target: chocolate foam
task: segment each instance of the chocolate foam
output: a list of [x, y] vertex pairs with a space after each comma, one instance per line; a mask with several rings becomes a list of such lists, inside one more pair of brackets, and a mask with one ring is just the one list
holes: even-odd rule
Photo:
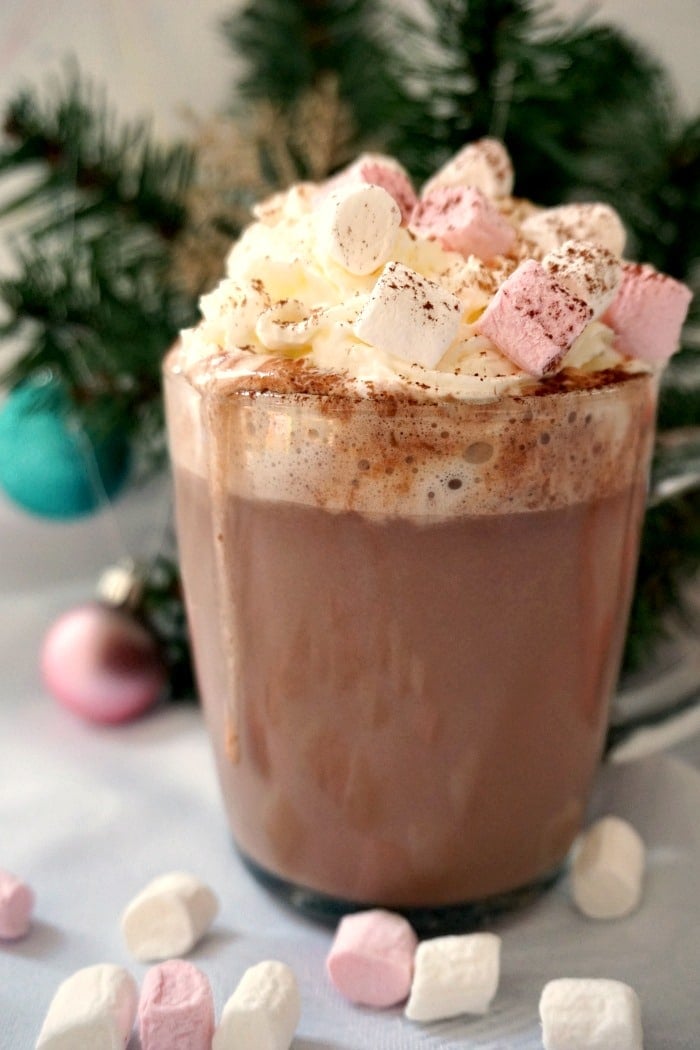
[[654, 376], [615, 369], [584, 373], [571, 369], [532, 383], [524, 393], [485, 403], [423, 397], [417, 388], [400, 392], [366, 388], [361, 395], [342, 375], [314, 370], [303, 360], [272, 359], [245, 377], [228, 371], [221, 360], [193, 375], [177, 375], [177, 355], [172, 355], [167, 367], [166, 400], [174, 463], [209, 478], [211, 490], [242, 497], [309, 505], [333, 511], [354, 511], [374, 517], [409, 516], [420, 519], [546, 510], [612, 496], [634, 483], [643, 483], [653, 438], [657, 380]]

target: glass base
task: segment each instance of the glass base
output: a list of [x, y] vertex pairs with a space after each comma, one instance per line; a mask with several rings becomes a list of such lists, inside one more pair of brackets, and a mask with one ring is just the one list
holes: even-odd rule
[[[556, 882], [564, 868], [561, 866], [530, 884], [477, 901], [468, 901], [431, 907], [390, 907], [391, 910], [402, 915], [409, 921], [420, 938], [470, 931], [481, 928], [507, 913], [530, 905]], [[236, 850], [245, 866], [264, 887], [289, 907], [314, 920], [329, 926], [335, 926], [344, 915], [373, 907], [389, 907], [378, 903], [343, 900], [291, 882], [273, 874], [253, 860], [236, 846]]]

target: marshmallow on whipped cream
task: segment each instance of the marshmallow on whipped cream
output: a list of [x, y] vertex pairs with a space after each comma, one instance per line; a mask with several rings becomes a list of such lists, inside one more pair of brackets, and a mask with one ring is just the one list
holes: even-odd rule
[[437, 187], [469, 186], [479, 189], [488, 196], [495, 199], [509, 197], [512, 192], [514, 180], [514, 173], [511, 160], [504, 146], [498, 140], [485, 138], [473, 143], [469, 143], [437, 171], [423, 188], [423, 196]]
[[615, 209], [602, 202], [575, 202], [545, 209], [513, 197], [514, 169], [503, 144], [491, 138], [469, 143], [441, 167], [419, 192], [398, 160], [379, 154], [365, 154], [324, 183], [302, 183], [255, 206], [255, 220], [231, 249], [222, 283], [201, 299], [201, 324], [182, 333], [182, 359], [186, 368], [226, 354], [228, 369], [241, 376], [264, 373], [270, 362], [291, 359], [316, 373], [335, 375], [362, 394], [370, 386], [422, 398], [445, 397], [487, 401], [503, 395], [528, 393], [546, 378], [564, 372], [569, 380], [613, 369], [619, 374], [654, 370], [675, 352], [692, 293], [680, 281], [624, 259], [625, 228]]

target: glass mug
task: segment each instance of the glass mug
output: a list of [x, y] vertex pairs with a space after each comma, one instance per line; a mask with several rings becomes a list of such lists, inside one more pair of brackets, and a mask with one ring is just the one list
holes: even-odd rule
[[658, 375], [590, 379], [588, 389], [574, 389], [558, 376], [533, 394], [480, 403], [294, 390], [273, 376], [242, 379], [224, 369], [185, 376], [176, 347], [165, 363], [165, 394], [182, 574], [200, 691], [233, 838], [245, 862], [265, 885], [308, 914], [329, 919], [358, 908], [381, 906], [405, 913], [420, 932], [466, 928], [534, 896], [555, 879], [582, 824], [603, 746], [626, 632], [653, 447]]

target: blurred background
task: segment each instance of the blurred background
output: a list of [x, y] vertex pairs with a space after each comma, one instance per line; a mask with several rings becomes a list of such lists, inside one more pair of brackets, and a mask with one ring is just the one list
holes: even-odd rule
[[[78, 55], [82, 69], [109, 84], [110, 93], [124, 115], [151, 115], [158, 130], [169, 136], [182, 133], [182, 110], [190, 107], [205, 115], [221, 107], [230, 92], [236, 65], [217, 28], [222, 19], [244, 6], [241, 0], [201, 0], [196, 4], [175, 0], [41, 0], [4, 0], [0, 10], [0, 97], [7, 100], [24, 78], [40, 78], [69, 52]], [[591, 4], [575, 0], [558, 0], [550, 7], [567, 18], [590, 11], [594, 20], [612, 22], [629, 31], [664, 63], [672, 77], [681, 102], [688, 112], [696, 110], [700, 99], [700, 64], [697, 60], [697, 32], [700, 20], [696, 0], [604, 0]], [[421, 5], [409, 0], [393, 0], [393, 5], [417, 12]]]

